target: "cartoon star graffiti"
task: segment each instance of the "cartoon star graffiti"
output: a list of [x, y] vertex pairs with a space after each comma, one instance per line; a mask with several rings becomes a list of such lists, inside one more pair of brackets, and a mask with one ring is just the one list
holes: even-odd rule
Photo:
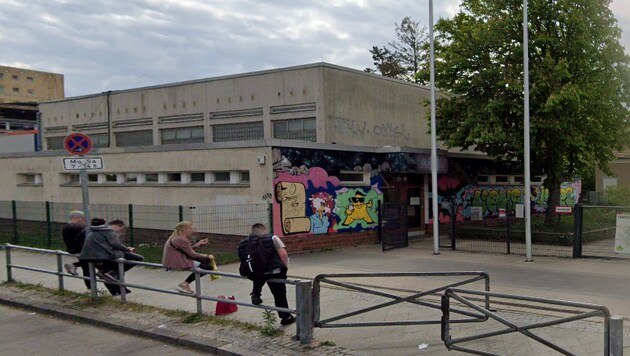
[[368, 213], [368, 208], [372, 208], [373, 204], [372, 201], [365, 203], [365, 194], [359, 191], [357, 191], [353, 197], [349, 198], [350, 203], [346, 211], [347, 216], [343, 224], [345, 226], [349, 226], [355, 221], [362, 220], [369, 224], [375, 223]]
[[331, 216], [334, 206], [334, 199], [332, 195], [324, 192], [319, 192], [312, 195], [310, 199], [313, 215], [309, 216], [311, 223], [311, 233], [316, 234], [323, 234], [328, 232], [331, 225]]

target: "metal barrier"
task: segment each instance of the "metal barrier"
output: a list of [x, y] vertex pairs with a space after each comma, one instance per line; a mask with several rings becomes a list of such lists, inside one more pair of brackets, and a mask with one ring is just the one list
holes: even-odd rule
[[[618, 316], [611, 317], [608, 309], [604, 306], [592, 304], [542, 298], [463, 289], [449, 288], [442, 298], [442, 328], [441, 335], [445, 345], [449, 349], [478, 355], [497, 356], [499, 354], [458, 346], [458, 344], [518, 332], [564, 355], [574, 355], [573, 353], [550, 341], [534, 334], [530, 330], [542, 328], [599, 316], [604, 317], [604, 356], [618, 356], [623, 355], [623, 318]], [[470, 300], [462, 296], [462, 294], [485, 297], [490, 297], [561, 306], [590, 310], [574, 315], [555, 320], [528, 324], [520, 326], [488, 309], [477, 305]], [[450, 320], [451, 304], [451, 298], [472, 309], [482, 314], [487, 318], [495, 320], [508, 327], [504, 329], [458, 338], [452, 338], [450, 324], [454, 321]]]
[[[203, 314], [202, 300], [219, 302], [247, 307], [290, 313], [296, 315], [297, 323], [296, 339], [302, 344], [310, 344], [313, 336], [313, 326], [312, 307], [313, 303], [312, 282], [307, 280], [272, 279], [268, 281], [296, 286], [296, 309], [285, 308], [263, 305], [255, 305], [250, 303], [234, 300], [218, 298], [201, 294], [201, 275], [212, 275], [241, 279], [248, 279], [237, 274], [205, 270], [197, 268], [191, 269], [195, 276], [195, 294], [188, 294], [166, 289], [125, 282], [124, 264], [129, 264], [164, 269], [164, 265], [153, 263], [130, 261], [120, 258], [117, 258], [119, 281], [106, 283], [119, 285], [121, 302], [125, 304], [127, 300], [125, 288], [130, 287], [138, 289], [186, 297], [195, 299], [197, 314]], [[72, 278], [90, 281], [92, 300], [98, 300], [97, 282], [107, 282], [96, 278], [95, 263], [89, 262], [89, 277], [75, 275], [64, 273], [63, 262], [63, 256], [79, 257], [63, 251], [58, 251], [7, 244], [5, 244], [7, 280], [9, 282], [13, 281], [12, 270], [18, 269], [58, 276], [58, 291], [65, 291], [64, 278]], [[41, 253], [56, 256], [57, 270], [50, 270], [12, 263], [11, 250], [20, 250]]]
[[[484, 280], [486, 292], [490, 290], [490, 282], [489, 275], [484, 272], [411, 272], [389, 273], [357, 273], [335, 274], [320, 274], [313, 280], [314, 326], [322, 328], [350, 327], [390, 326], [399, 325], [419, 325], [440, 324], [442, 320], [393, 321], [368, 322], [338, 323], [333, 322], [405, 302], [439, 310], [443, 309], [441, 304], [418, 299], [430, 295], [434, 295], [449, 288]], [[405, 297], [369, 288], [363, 285], [354, 284], [332, 280], [334, 278], [406, 277], [445, 277], [457, 276], [470, 277], [464, 280], [413, 294]], [[326, 283], [377, 296], [393, 299], [392, 301], [387, 302], [355, 311], [320, 320], [321, 305], [320, 300], [320, 283]], [[474, 313], [464, 310], [453, 310], [457, 313], [469, 317], [464, 319], [452, 320], [457, 323], [482, 322], [488, 319], [483, 313]], [[485, 308], [490, 309], [489, 297], [485, 299]]]

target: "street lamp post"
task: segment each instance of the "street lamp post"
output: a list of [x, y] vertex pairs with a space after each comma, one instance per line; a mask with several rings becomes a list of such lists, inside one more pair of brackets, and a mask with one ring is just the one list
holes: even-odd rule
[[524, 202], [526, 250], [526, 262], [532, 262], [531, 229], [531, 199], [530, 154], [530, 129], [529, 76], [528, 21], [528, 0], [523, 0], [523, 50], [524, 72]]
[[431, 98], [431, 174], [432, 189], [431, 188], [433, 220], [433, 234], [434, 254], [439, 254], [439, 227], [438, 194], [437, 183], [438, 175], [437, 152], [436, 123], [436, 100], [435, 77], [435, 65], [434, 36], [433, 0], [429, 0], [429, 26], [430, 48], [430, 76]]

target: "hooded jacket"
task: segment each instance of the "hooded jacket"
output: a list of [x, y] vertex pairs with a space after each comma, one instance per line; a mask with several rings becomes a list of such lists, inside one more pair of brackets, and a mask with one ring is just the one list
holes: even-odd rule
[[100, 226], [91, 226], [87, 232], [84, 245], [81, 252], [80, 259], [83, 260], [111, 260], [123, 257], [125, 252], [130, 252], [130, 249], [123, 244], [120, 240], [118, 234], [105, 224]]

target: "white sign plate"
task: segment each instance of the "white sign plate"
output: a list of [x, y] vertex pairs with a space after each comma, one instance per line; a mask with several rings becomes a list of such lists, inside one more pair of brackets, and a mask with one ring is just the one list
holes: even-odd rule
[[630, 254], [630, 214], [617, 214], [616, 225], [615, 243], [614, 252], [626, 254]]
[[83, 157], [79, 158], [63, 158], [63, 169], [66, 171], [73, 171], [86, 169], [87, 170], [98, 170], [103, 169], [103, 161], [102, 157]]
[[568, 206], [556, 206], [555, 208], [555, 212], [558, 214], [572, 214], [572, 207]]
[[411, 197], [410, 200], [410, 205], [415, 206], [419, 206], [420, 204], [420, 197]]
[[516, 218], [524, 218], [524, 204], [516, 204], [515, 207], [515, 214]]

